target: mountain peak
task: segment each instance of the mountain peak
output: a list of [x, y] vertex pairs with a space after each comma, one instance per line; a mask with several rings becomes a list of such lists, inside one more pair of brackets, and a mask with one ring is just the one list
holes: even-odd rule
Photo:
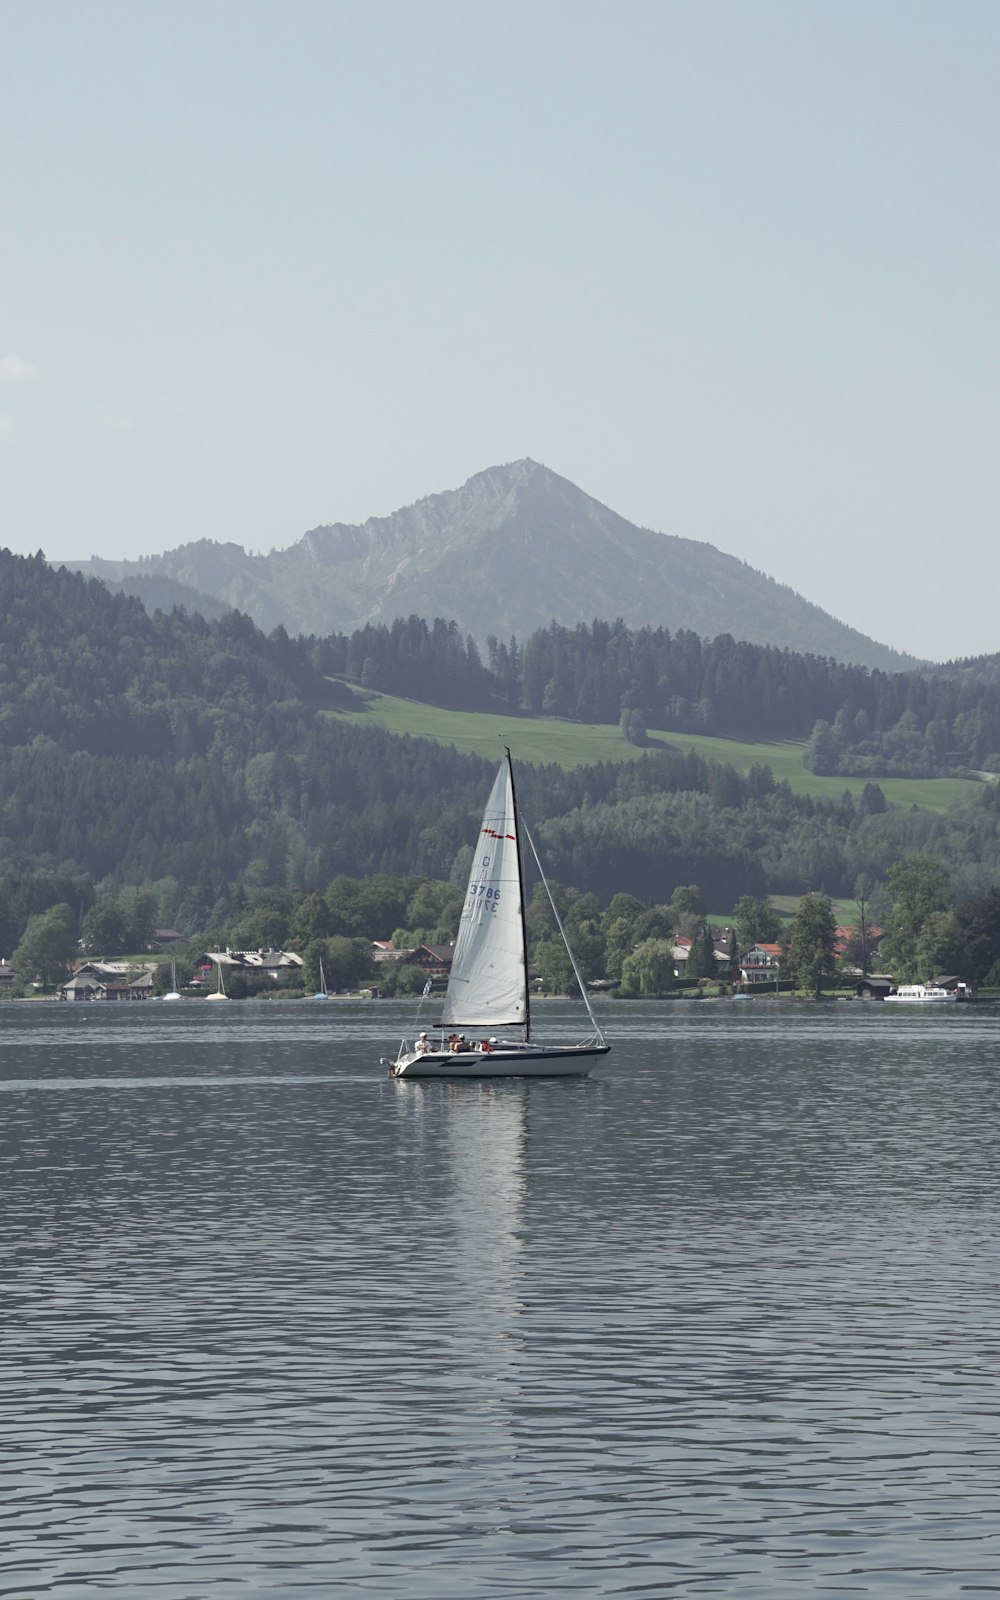
[[433, 495], [426, 498], [434, 500], [451, 495], [481, 500], [503, 498], [527, 486], [534, 487], [544, 482], [556, 479], [556, 475], [548, 468], [526, 457], [510, 463], [497, 464], [472, 475], [458, 490], [444, 491], [444, 495]]
[[458, 488], [423, 497], [409, 506], [359, 525], [335, 524], [315, 527], [290, 547], [251, 561], [240, 549], [201, 541], [138, 563], [96, 563], [97, 576], [161, 573], [249, 613], [264, 630], [283, 624], [290, 633], [325, 635], [411, 615], [452, 620], [476, 639], [526, 637], [554, 619], [565, 624], [620, 617], [628, 626], [689, 630], [709, 638], [726, 632], [735, 638], [895, 671], [917, 664], [849, 628], [771, 578], [706, 544], [637, 527], [546, 466], [527, 457], [483, 469]]

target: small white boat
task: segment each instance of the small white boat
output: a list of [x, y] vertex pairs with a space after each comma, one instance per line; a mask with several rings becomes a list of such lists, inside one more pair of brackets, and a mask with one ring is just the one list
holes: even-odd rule
[[885, 996], [885, 1003], [893, 1002], [915, 1004], [955, 1004], [957, 998], [956, 994], [935, 985], [912, 984], [901, 985], [894, 991]]
[[395, 1078], [476, 1078], [587, 1075], [591, 1059], [610, 1050], [598, 1025], [530, 835], [524, 829], [577, 980], [592, 1030], [587, 1038], [576, 1044], [544, 1045], [532, 1040], [528, 984], [521, 845], [511, 759], [508, 749], [489, 796], [472, 865], [441, 1018], [432, 1041], [425, 1031], [413, 1045], [402, 1040], [395, 1062], [383, 1061]]
[[321, 1001], [329, 999], [329, 996], [321, 957], [319, 960], [319, 982], [320, 986], [317, 992], [313, 994], [312, 999]]
[[178, 1001], [183, 998], [177, 987], [176, 961], [172, 957], [171, 962], [171, 991], [164, 994], [163, 999], [166, 1001]]

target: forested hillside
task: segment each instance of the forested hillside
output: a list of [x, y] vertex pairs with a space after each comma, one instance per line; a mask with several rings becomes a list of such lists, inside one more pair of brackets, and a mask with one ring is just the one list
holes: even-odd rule
[[[81, 921], [96, 896], [147, 886], [155, 897], [157, 922], [189, 931], [238, 927], [249, 906], [271, 891], [298, 899], [325, 890], [338, 875], [398, 874], [461, 882], [494, 763], [415, 739], [341, 725], [328, 711], [351, 695], [324, 675], [341, 642], [291, 641], [280, 628], [266, 637], [238, 612], [211, 622], [179, 611], [150, 617], [135, 599], [111, 594], [94, 580], [0, 553], [0, 953], [9, 953], [31, 914], [63, 901]], [[879, 877], [910, 852], [927, 849], [948, 866], [953, 892], [981, 892], [1000, 879], [1000, 788], [990, 784], [948, 817], [890, 810], [874, 781], [856, 798], [817, 800], [795, 795], [763, 765], [744, 777], [728, 767], [667, 749], [634, 762], [577, 768], [523, 767], [518, 785], [522, 806], [555, 878], [608, 902], [617, 892], [666, 901], [677, 885], [698, 883], [709, 905], [726, 907], [743, 894], [850, 893], [859, 871]], [[479, 663], [455, 628], [408, 626], [425, 678], [409, 659], [409, 690], [450, 679], [453, 692], [495, 693], [500, 674]], [[613, 629], [618, 690], [644, 671], [627, 635]], [[384, 670], [370, 635], [360, 677]], [[549, 662], [527, 682], [559, 681]], [[719, 705], [740, 686], [719, 680]], [[593, 645], [597, 626], [572, 633]]]
[[571, 629], [554, 622], [522, 643], [489, 638], [487, 665], [473, 640], [439, 619], [430, 627], [420, 618], [411, 618], [310, 642], [310, 657], [321, 672], [342, 674], [366, 686], [458, 708], [541, 712], [589, 723], [621, 723], [625, 736], [641, 744], [645, 728], [766, 740], [813, 738], [808, 760], [815, 772], [844, 775], [929, 777], [970, 769], [1000, 771], [1000, 691], [995, 662], [964, 663], [932, 672], [887, 673], [722, 636], [704, 641], [691, 631], [626, 627], [622, 621], [582, 623]]

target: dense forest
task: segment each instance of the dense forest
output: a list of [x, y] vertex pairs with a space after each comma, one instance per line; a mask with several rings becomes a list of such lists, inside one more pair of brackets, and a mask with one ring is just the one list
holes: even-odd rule
[[[0, 555], [0, 953], [10, 953], [31, 916], [65, 902], [80, 923], [97, 899], [144, 887], [155, 895], [156, 922], [189, 931], [235, 928], [263, 893], [323, 894], [337, 878], [390, 874], [461, 883], [493, 764], [437, 745], [340, 720], [336, 707], [358, 703], [334, 672], [431, 698], [521, 705], [582, 673], [595, 715], [606, 714], [600, 695], [650, 697], [659, 682], [648, 663], [689, 659], [692, 698], [711, 666], [717, 706], [740, 704], [753, 664], [775, 666], [773, 703], [783, 681], [804, 725], [821, 705], [837, 719], [832, 686], [880, 684], [879, 675], [688, 635], [634, 634], [611, 625], [547, 631], [524, 645], [490, 646], [490, 665], [447, 623], [408, 622], [344, 639], [292, 640], [279, 628], [266, 637], [238, 612], [210, 620], [178, 610], [150, 616], [137, 600], [33, 558]], [[816, 891], [849, 896], [860, 873], [879, 879], [914, 852], [928, 852], [946, 868], [952, 897], [983, 893], [1000, 880], [1000, 786], [987, 785], [948, 816], [889, 808], [874, 777], [860, 795], [821, 800], [795, 794], [764, 765], [746, 773], [668, 748], [635, 761], [582, 768], [524, 767], [518, 780], [522, 809], [555, 879], [606, 904], [619, 892], [647, 901], [668, 901], [677, 885], [698, 884], [708, 905], [726, 908], [741, 896]], [[990, 723], [994, 685], [965, 679], [887, 678], [880, 718], [923, 717], [951, 696], [952, 728], [964, 716]], [[779, 730], [745, 723], [733, 731]]]
[[453, 707], [545, 713], [589, 723], [620, 723], [626, 736], [641, 744], [647, 728], [758, 739], [810, 739], [809, 766], [824, 774], [925, 777], [970, 769], [1000, 771], [1000, 683], [995, 660], [894, 674], [722, 637], [704, 641], [695, 634], [596, 621], [568, 628], [554, 622], [522, 643], [489, 638], [486, 664], [473, 640], [439, 619], [431, 625], [414, 617], [309, 642], [310, 657], [320, 673], [338, 674], [369, 687]]

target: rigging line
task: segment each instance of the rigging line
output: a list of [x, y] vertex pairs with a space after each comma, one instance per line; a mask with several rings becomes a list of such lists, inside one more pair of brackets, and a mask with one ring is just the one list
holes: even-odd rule
[[527, 825], [522, 823], [523, 832], [528, 841], [557, 925], [569, 958], [589, 1017], [598, 1039], [603, 1043], [604, 1037], [591, 1006], [579, 968], [543, 869], [532, 837]]

